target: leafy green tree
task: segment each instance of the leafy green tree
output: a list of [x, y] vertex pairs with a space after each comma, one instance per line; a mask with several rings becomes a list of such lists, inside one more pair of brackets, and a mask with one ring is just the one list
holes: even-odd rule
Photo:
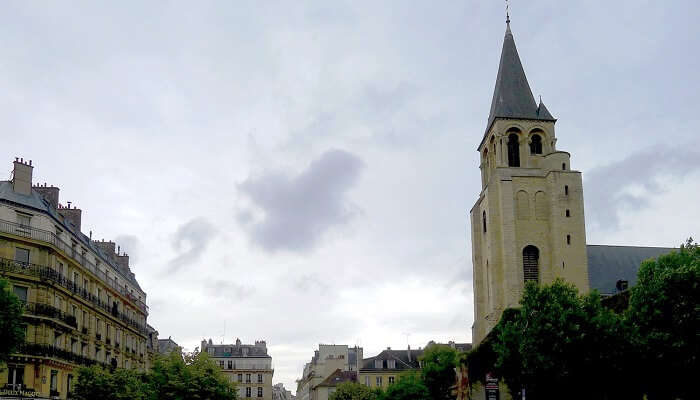
[[676, 252], [658, 257], [658, 259], [645, 261], [640, 267], [637, 284], [631, 288], [630, 301], [627, 317], [638, 330], [638, 345], [643, 361], [640, 371], [649, 399], [683, 399], [698, 398], [696, 373], [700, 370], [698, 359], [700, 355], [700, 247], [691, 238]]
[[602, 306], [599, 294], [595, 292], [580, 297], [575, 286], [557, 280], [551, 285], [541, 286], [531, 283], [526, 286], [519, 309], [508, 311], [494, 329], [495, 338], [491, 344], [496, 355], [494, 372], [503, 379], [516, 399], [524, 387], [529, 398], [552, 399], [565, 397], [571, 399], [641, 398], [641, 394], [634, 375], [635, 353], [629, 339], [632, 335], [632, 330], [620, 316]]
[[19, 298], [10, 291], [8, 281], [0, 278], [0, 366], [6, 362], [10, 354], [16, 351], [20, 345], [24, 342], [25, 330], [22, 320], [23, 306]]
[[77, 400], [89, 400], [93, 399], [108, 400], [147, 400], [152, 396], [151, 389], [148, 383], [148, 376], [144, 373], [128, 369], [117, 369], [110, 371], [100, 366], [92, 366], [90, 367], [84, 367], [79, 369], [76, 385], [72, 397]]
[[427, 387], [418, 374], [414, 373], [400, 376], [398, 381], [387, 388], [385, 392], [381, 393], [378, 400], [431, 400], [432, 398]]
[[207, 354], [196, 351], [182, 356], [179, 351], [173, 351], [168, 356], [160, 358], [155, 362], [150, 374], [150, 381], [152, 393], [151, 400], [183, 400], [187, 399], [228, 400], [235, 400], [237, 396], [236, 385], [228, 381], [219, 368]]
[[329, 400], [378, 400], [378, 392], [373, 390], [366, 386], [355, 382], [345, 382], [338, 385], [335, 392], [330, 395]]
[[422, 364], [421, 374], [423, 383], [428, 389], [430, 394], [430, 398], [435, 400], [450, 399], [454, 397], [452, 393], [452, 387], [456, 382], [455, 368], [457, 364], [458, 352], [449, 346], [436, 344], [426, 347], [421, 358]]

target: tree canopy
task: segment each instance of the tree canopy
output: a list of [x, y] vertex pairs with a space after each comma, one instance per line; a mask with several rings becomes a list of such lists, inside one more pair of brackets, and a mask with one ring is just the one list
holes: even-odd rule
[[644, 262], [639, 270], [637, 285], [631, 288], [627, 318], [635, 328], [638, 351], [643, 361], [640, 373], [644, 388], [650, 399], [663, 398], [697, 398], [699, 392], [695, 377], [700, 368], [698, 361], [700, 354], [700, 247], [690, 239], [678, 251]]
[[335, 392], [330, 395], [329, 400], [377, 400], [380, 391], [375, 391], [364, 385], [354, 382], [345, 382], [338, 385]]
[[19, 346], [24, 342], [25, 331], [24, 324], [22, 321], [23, 305], [19, 298], [10, 291], [9, 284], [7, 280], [0, 278], [0, 365], [4, 364], [7, 360], [10, 354], [16, 351]]
[[408, 374], [400, 376], [397, 382], [389, 386], [380, 396], [378, 400], [431, 400], [432, 398], [428, 388], [419, 375], [415, 373], [408, 373]]
[[237, 396], [236, 386], [227, 380], [219, 368], [206, 353], [195, 352], [183, 355], [178, 351], [173, 351], [168, 355], [157, 359], [151, 371], [143, 373], [134, 370], [118, 369], [110, 371], [97, 366], [79, 369], [75, 392], [73, 397], [77, 400], [125, 400], [129, 399], [144, 400], [235, 400]]
[[422, 366], [421, 372], [422, 380], [429, 391], [431, 399], [437, 400], [453, 398], [452, 391], [452, 386], [456, 383], [455, 368], [457, 364], [458, 352], [450, 346], [435, 344], [426, 347], [421, 358]]

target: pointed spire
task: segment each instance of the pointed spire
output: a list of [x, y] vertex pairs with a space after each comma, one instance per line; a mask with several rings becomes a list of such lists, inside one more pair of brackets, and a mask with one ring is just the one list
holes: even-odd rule
[[487, 131], [496, 118], [533, 119], [555, 120], [542, 104], [544, 112], [540, 113], [540, 109], [536, 103], [528, 82], [518, 54], [513, 35], [510, 28], [510, 19], [507, 13], [507, 25], [495, 87], [489, 117]]

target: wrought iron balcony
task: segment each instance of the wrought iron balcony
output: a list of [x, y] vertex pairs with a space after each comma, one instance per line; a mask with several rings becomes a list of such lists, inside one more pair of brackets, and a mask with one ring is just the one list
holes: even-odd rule
[[25, 343], [21, 345], [16, 353], [36, 356], [40, 356], [60, 359], [77, 364], [89, 366], [96, 364], [101, 364], [106, 366], [107, 364], [89, 358], [52, 345], [45, 344]]
[[[110, 287], [126, 297], [145, 313], [148, 314], [148, 308], [143, 302], [126, 291], [124, 287], [117, 284], [114, 280], [107, 277], [104, 271], [102, 271], [75, 250], [75, 248], [64, 241], [52, 232], [4, 220], [0, 220], [0, 232], [3, 232], [14, 235], [44, 242], [51, 244], [64, 252], [85, 268], [89, 270]], [[118, 270], [113, 268], [118, 273], [123, 276]]]
[[4, 258], [0, 258], [0, 275], [7, 273], [14, 273], [29, 276], [39, 277], [40, 279], [49, 281], [65, 288], [125, 323], [144, 335], [148, 334], [147, 328], [136, 321], [119, 312], [94, 295], [56, 271], [51, 267], [30, 263], [26, 263]]
[[25, 313], [31, 315], [48, 317], [54, 319], [58, 320], [71, 327], [74, 329], [77, 329], [77, 321], [75, 317], [71, 315], [67, 314], [60, 310], [50, 305], [39, 303], [24, 303], [24, 309]]

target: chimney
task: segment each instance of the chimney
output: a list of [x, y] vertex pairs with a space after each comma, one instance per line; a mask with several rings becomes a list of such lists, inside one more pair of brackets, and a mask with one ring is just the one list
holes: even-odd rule
[[130, 272], [129, 263], [129, 257], [126, 253], [122, 255], [117, 255], [115, 260], [117, 265], [125, 272]]
[[31, 195], [32, 183], [33, 166], [31, 165], [31, 161], [25, 163], [23, 159], [19, 159], [16, 157], [14, 162], [13, 177], [12, 181], [13, 185], [13, 190], [17, 193], [25, 195]]
[[410, 344], [408, 345], [407, 354], [408, 362], [411, 363], [412, 361], [411, 351]]
[[52, 186], [47, 187], [45, 183], [44, 186], [39, 185], [34, 187], [34, 190], [43, 196], [49, 203], [53, 209], [57, 209], [59, 202], [59, 188]]
[[76, 229], [79, 233], [81, 230], [81, 218], [82, 210], [75, 207], [70, 208], [70, 204], [68, 207], [59, 208], [57, 209], [58, 213], [64, 217], [66, 224], [72, 224]]
[[[116, 245], [114, 242], [110, 241], [106, 242], [102, 241], [93, 241], [93, 244], [101, 250], [107, 257], [116, 262], [115, 257], [115, 251]], [[127, 259], [127, 264], [128, 262], [128, 257]]]

